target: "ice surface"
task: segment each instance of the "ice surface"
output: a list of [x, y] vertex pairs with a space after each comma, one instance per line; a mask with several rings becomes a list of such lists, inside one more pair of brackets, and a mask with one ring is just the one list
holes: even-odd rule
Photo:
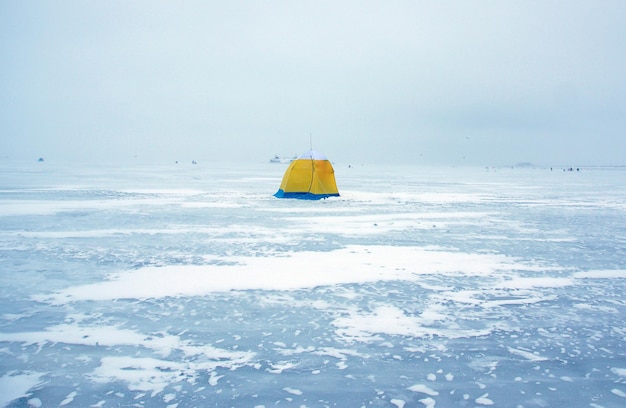
[[513, 406], [622, 407], [626, 400], [626, 208], [626, 169], [606, 168], [568, 172], [546, 169], [478, 169], [345, 166], [334, 164], [341, 197], [316, 202], [274, 199], [284, 166], [177, 165], [118, 167], [63, 166], [50, 163], [0, 162], [0, 407], [226, 406], [370, 407]]

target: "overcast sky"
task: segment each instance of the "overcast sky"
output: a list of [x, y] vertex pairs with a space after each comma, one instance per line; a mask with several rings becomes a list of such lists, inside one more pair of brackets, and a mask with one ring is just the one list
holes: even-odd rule
[[38, 1], [0, 0], [0, 157], [13, 159], [80, 160], [87, 158], [115, 161], [137, 157], [158, 162], [202, 160], [235, 160], [268, 161], [274, 154], [291, 155], [307, 151], [311, 134], [314, 148], [338, 163], [396, 162], [434, 164], [505, 165], [523, 162], [551, 165], [626, 165], [626, 1], [531, 0], [455, 1], [154, 1]]

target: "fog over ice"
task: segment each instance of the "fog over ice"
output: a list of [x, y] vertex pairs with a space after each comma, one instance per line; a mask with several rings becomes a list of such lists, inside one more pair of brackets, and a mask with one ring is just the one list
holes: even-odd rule
[[30, 1], [0, 3], [0, 154], [4, 158], [32, 160], [41, 157], [55, 161], [129, 161], [169, 162], [199, 160], [266, 161], [270, 156], [299, 154], [308, 148], [311, 134], [314, 147], [341, 163], [393, 162], [439, 164], [507, 165], [525, 161], [546, 165], [624, 165], [626, 114], [625, 4], [621, 1], [521, 2], [376, 2], [286, 1], [264, 2], [141, 1], [131, 2]]

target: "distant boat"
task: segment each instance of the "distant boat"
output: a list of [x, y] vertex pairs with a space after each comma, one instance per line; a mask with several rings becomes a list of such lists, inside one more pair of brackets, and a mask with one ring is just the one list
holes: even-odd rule
[[289, 157], [281, 157], [277, 155], [275, 155], [274, 158], [270, 159], [270, 163], [287, 164], [292, 162], [297, 159], [297, 156]]

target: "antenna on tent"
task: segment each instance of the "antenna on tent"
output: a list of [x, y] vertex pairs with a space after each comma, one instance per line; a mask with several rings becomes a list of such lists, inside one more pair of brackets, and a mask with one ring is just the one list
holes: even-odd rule
[[310, 132], [310, 150], [312, 150], [312, 135]]

